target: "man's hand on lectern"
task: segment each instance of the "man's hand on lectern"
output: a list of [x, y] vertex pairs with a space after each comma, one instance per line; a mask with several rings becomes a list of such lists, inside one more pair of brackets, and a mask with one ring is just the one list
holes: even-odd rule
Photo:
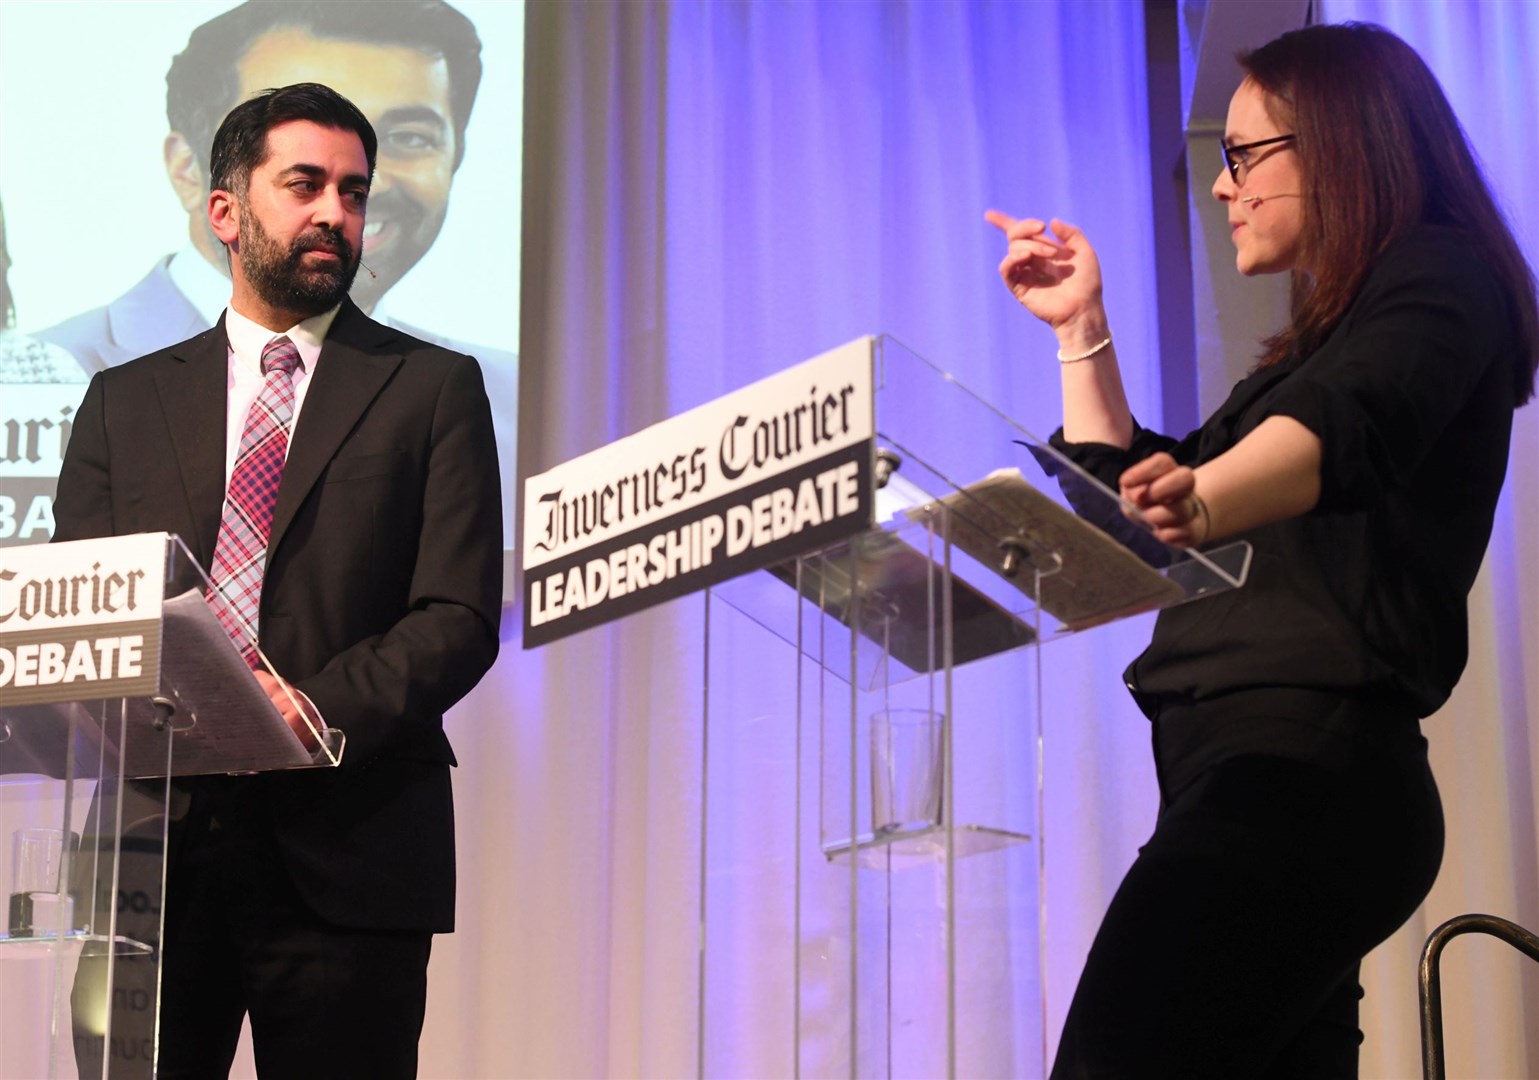
[[325, 725], [314, 705], [303, 693], [264, 670], [255, 671], [258, 681], [286, 722], [300, 739], [306, 750], [313, 754], [319, 749], [319, 742], [316, 735]]

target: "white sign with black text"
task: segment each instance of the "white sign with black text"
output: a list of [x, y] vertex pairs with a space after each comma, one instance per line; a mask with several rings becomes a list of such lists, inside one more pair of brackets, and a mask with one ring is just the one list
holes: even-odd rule
[[874, 338], [862, 338], [527, 479], [523, 491], [524, 647], [536, 646], [861, 532], [872, 525], [873, 387]]
[[161, 617], [169, 536], [159, 533], [52, 544], [0, 548], [0, 706], [151, 695], [157, 690], [160, 675]]

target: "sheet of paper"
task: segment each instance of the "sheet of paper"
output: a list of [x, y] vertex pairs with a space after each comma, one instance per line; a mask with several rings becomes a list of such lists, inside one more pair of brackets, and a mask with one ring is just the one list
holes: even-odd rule
[[260, 771], [309, 766], [313, 759], [265, 693], [199, 591], [194, 589], [167, 600], [164, 604], [161, 688], [160, 696], [175, 706], [166, 726], [174, 734], [168, 749], [161, 714], [148, 699], [130, 699], [128, 714], [129, 736], [125, 774], [134, 777]]
[[311, 766], [315, 762], [263, 690], [197, 588], [165, 601], [162, 624], [163, 643], [159, 693], [153, 698], [112, 699], [19, 706], [0, 710], [0, 776], [17, 774], [90, 779], [117, 775], [118, 748], [125, 746], [124, 776], [138, 778], [261, 771]]
[[[986, 566], [1000, 567], [1005, 553], [999, 541], [1011, 537], [1027, 552], [1027, 561], [1009, 580], [1025, 594], [1032, 597], [1038, 580], [1032, 565], [1051, 572], [1041, 578], [1041, 608], [1075, 631], [1126, 615], [1161, 607], [1184, 598], [1184, 590], [1098, 528], [1036, 489], [1014, 467], [993, 472], [980, 481], [937, 501], [951, 510], [951, 541]], [[933, 502], [907, 512], [915, 521], [939, 516], [938, 505]]]

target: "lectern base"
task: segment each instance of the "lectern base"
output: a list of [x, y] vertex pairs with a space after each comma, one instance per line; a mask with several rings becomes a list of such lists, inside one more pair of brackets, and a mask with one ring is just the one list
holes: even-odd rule
[[[938, 826], [923, 829], [861, 834], [852, 845], [849, 841], [826, 843], [822, 848], [829, 862], [848, 865], [852, 857], [862, 867], [880, 870], [898, 870], [910, 867], [944, 862], [947, 857], [946, 829]], [[954, 828], [952, 855], [958, 858], [997, 851], [1032, 840], [1029, 835], [991, 827], [967, 825]]]
[[77, 947], [82, 957], [106, 957], [109, 953], [121, 956], [149, 955], [155, 951], [152, 945], [121, 935], [114, 937], [85, 933], [66, 933], [61, 939], [59, 935], [45, 932], [25, 937], [0, 934], [0, 959], [20, 959], [37, 956], [52, 955], [55, 949], [64, 948], [68, 957]]

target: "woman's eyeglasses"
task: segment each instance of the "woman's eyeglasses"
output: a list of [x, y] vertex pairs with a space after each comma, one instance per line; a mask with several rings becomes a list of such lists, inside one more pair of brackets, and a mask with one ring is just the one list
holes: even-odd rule
[[1231, 146], [1221, 145], [1225, 165], [1236, 187], [1243, 185], [1245, 173], [1249, 166], [1248, 153], [1257, 148], [1297, 139], [1295, 134], [1289, 134], [1243, 144]]

